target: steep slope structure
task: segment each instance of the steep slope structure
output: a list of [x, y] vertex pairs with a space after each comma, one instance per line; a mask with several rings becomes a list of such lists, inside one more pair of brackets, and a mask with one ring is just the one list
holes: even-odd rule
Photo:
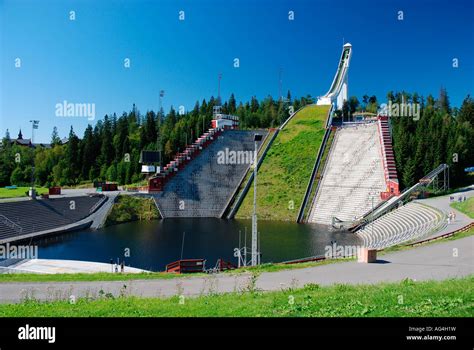
[[[258, 188], [257, 201], [257, 211], [259, 219], [270, 220], [296, 220], [311, 174], [325, 131], [326, 120], [330, 109], [330, 105], [309, 105], [295, 113], [288, 122], [281, 130], [272, 144], [259, 169], [257, 179]], [[249, 191], [237, 213], [236, 218], [251, 218], [254, 191]]]
[[257, 133], [265, 135], [266, 131], [225, 130], [216, 139], [205, 148], [193, 159], [168, 180], [162, 192], [153, 195], [163, 218], [180, 217], [220, 217], [231, 198], [241, 179], [252, 162], [254, 151], [254, 135]]
[[322, 177], [320, 186], [314, 201], [308, 222], [331, 225], [334, 216], [343, 221], [350, 221], [362, 215], [371, 209], [372, 205], [376, 206], [381, 200], [380, 193], [386, 191], [383, 162], [380, 139], [376, 122], [343, 126], [338, 129], [330, 152], [328, 161]]

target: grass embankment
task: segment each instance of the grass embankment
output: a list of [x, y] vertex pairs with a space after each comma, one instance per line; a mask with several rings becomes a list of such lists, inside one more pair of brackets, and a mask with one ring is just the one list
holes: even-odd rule
[[165, 299], [157, 298], [140, 298], [127, 296], [126, 289], [121, 297], [113, 297], [104, 293], [97, 299], [80, 299], [74, 304], [64, 301], [44, 302], [28, 301], [18, 304], [0, 305], [0, 317], [89, 317], [93, 316], [104, 317], [155, 317], [159, 316], [176, 317], [283, 317], [287, 316], [306, 317], [468, 317], [474, 316], [474, 276], [464, 278], [439, 281], [415, 282], [408, 279], [399, 283], [351, 286], [347, 285], [337, 285], [329, 287], [321, 287], [313, 283], [300, 289], [289, 288], [281, 291], [263, 293], [258, 291], [251, 280], [245, 290], [227, 294], [216, 294], [184, 299], [177, 296]]
[[[93, 281], [123, 281], [138, 280], [161, 279], [171, 279], [176, 278], [189, 277], [189, 275], [182, 275], [163, 272], [141, 273], [113, 273], [100, 272], [96, 273], [86, 273], [52, 274], [20, 273], [0, 274], [0, 283], [29, 282], [70, 282]], [[204, 276], [208, 275], [203, 273], [201, 274], [194, 274], [193, 276], [199, 275]]]
[[[298, 112], [279, 133], [268, 152], [258, 172], [258, 197], [257, 202], [259, 219], [270, 220], [295, 220], [302, 202], [314, 164], [325, 130], [325, 123], [330, 106], [320, 106], [310, 105]], [[236, 216], [238, 218], [251, 218], [253, 195], [253, 191], [249, 191], [242, 204]]]
[[151, 220], [158, 219], [161, 218], [154, 202], [151, 198], [141, 198], [128, 195], [120, 195], [107, 218], [106, 226], [128, 222], [142, 220]]
[[471, 218], [474, 219], [474, 197], [471, 197], [466, 200], [467, 201], [461, 202], [452, 203], [451, 206], [452, 207], [457, 210], [465, 214]]
[[[27, 197], [28, 195], [29, 187], [18, 187], [14, 189], [0, 188], [0, 198], [8, 198]], [[45, 194], [43, 193], [48, 193], [48, 188], [40, 187], [35, 187], [36, 190], [38, 195]]]

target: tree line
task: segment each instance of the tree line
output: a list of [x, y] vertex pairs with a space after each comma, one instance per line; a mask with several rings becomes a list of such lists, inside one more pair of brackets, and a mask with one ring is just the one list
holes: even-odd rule
[[449, 165], [451, 187], [455, 187], [465, 185], [472, 181], [472, 176], [465, 172], [465, 168], [474, 166], [474, 99], [469, 95], [464, 99], [460, 108], [451, 107], [446, 89], [442, 88], [437, 99], [430, 94], [426, 99], [415, 93], [411, 94], [404, 92], [388, 92], [387, 101], [394, 103], [412, 103], [419, 104], [420, 108], [419, 119], [402, 116], [391, 118], [394, 154], [399, 178], [402, 188], [410, 186], [441, 164], [445, 163]]
[[31, 184], [33, 163], [36, 184], [41, 186], [72, 185], [94, 181], [110, 181], [125, 184], [138, 183], [143, 180], [139, 159], [141, 150], [159, 150], [162, 154], [162, 165], [166, 164], [180, 151], [211, 127], [211, 122], [215, 106], [221, 106], [222, 113], [237, 115], [240, 119], [240, 127], [244, 129], [277, 127], [289, 117], [290, 107], [295, 110], [307, 104], [315, 103], [311, 96], [293, 99], [289, 91], [286, 98], [276, 100], [269, 96], [260, 101], [254, 96], [250, 101], [237, 103], [233, 93], [226, 102], [212, 96], [208, 101], [196, 102], [192, 110], [179, 113], [172, 106], [166, 115], [163, 110], [155, 112], [151, 110], [142, 115], [135, 105], [128, 113], [124, 112], [121, 116], [114, 115], [106, 115], [93, 126], [89, 124], [80, 139], [71, 126], [67, 143], [62, 144], [56, 128], [54, 128], [51, 139], [51, 148], [38, 147], [34, 148], [11, 144], [11, 137], [8, 130], [2, 142], [0, 160], [0, 186], [13, 185], [27, 185]]
[[[67, 143], [62, 144], [56, 128], [54, 128], [51, 139], [51, 148], [38, 147], [34, 148], [12, 144], [8, 130], [1, 144], [0, 161], [0, 186], [13, 185], [30, 185], [32, 177], [32, 167], [34, 163], [36, 186], [75, 185], [96, 181], [113, 181], [121, 185], [141, 182], [144, 178], [139, 161], [141, 150], [162, 150], [163, 166], [211, 126], [214, 107], [222, 105], [222, 112], [239, 116], [241, 129], [277, 127], [287, 119], [291, 112], [316, 101], [310, 95], [293, 99], [289, 91], [286, 98], [276, 100], [269, 96], [260, 101], [255, 97], [244, 103], [237, 103], [233, 93], [226, 102], [212, 97], [207, 101], [197, 102], [192, 110], [178, 113], [172, 106], [166, 116], [163, 111], [148, 111], [142, 115], [134, 104], [131, 110], [120, 115], [106, 115], [93, 126], [89, 124], [80, 139], [71, 126]], [[426, 99], [416, 93], [392, 92], [387, 93], [387, 102], [398, 103], [414, 103], [420, 105], [420, 118], [391, 117], [393, 144], [399, 178], [402, 188], [411, 185], [441, 163], [450, 165], [451, 183], [454, 187], [465, 184], [470, 180], [464, 170], [467, 166], [474, 166], [474, 102], [470, 95], [466, 97], [460, 108], [451, 108], [446, 90], [442, 89], [437, 99], [430, 95]], [[366, 110], [376, 114], [379, 106], [376, 96], [363, 95], [362, 102], [352, 95], [340, 111], [336, 111], [336, 115], [351, 121], [353, 112]]]

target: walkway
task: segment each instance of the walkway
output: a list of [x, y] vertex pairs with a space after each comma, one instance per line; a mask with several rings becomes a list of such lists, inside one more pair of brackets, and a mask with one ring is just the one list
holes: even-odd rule
[[455, 202], [450, 202], [449, 197], [454, 197], [456, 202], [459, 196], [466, 196], [466, 198], [474, 197], [474, 185], [471, 185], [463, 190], [449, 195], [424, 199], [415, 201], [424, 204], [428, 205], [437, 209], [447, 214], [453, 210], [456, 214], [456, 219], [452, 221], [442, 230], [431, 235], [432, 236], [424, 237], [423, 239], [434, 237], [442, 235], [446, 233], [452, 232], [466, 226], [470, 223], [474, 222], [474, 219], [472, 219], [466, 215], [455, 209], [449, 205]]
[[[408, 250], [383, 255], [378, 263], [368, 264], [362, 264], [354, 261], [337, 263], [307, 268], [264, 273], [259, 276], [255, 286], [266, 291], [302, 286], [308, 283], [316, 283], [322, 285], [329, 285], [337, 283], [356, 284], [370, 284], [382, 282], [397, 282], [407, 278], [419, 281], [426, 280], [441, 280], [453, 277], [462, 277], [474, 274], [474, 235], [457, 240], [441, 242]], [[167, 297], [179, 294], [194, 296], [216, 293], [235, 292], [248, 289], [251, 285], [251, 274], [222, 274], [203, 277], [188, 277], [168, 279], [122, 281], [65, 282], [21, 283], [0, 283], [0, 302], [5, 303], [21, 302], [28, 295], [40, 300], [56, 300], [60, 298], [68, 298], [71, 294], [76, 297], [93, 296], [98, 296], [101, 290], [106, 293], [111, 293], [117, 296], [125, 289], [128, 294], [145, 297]]]

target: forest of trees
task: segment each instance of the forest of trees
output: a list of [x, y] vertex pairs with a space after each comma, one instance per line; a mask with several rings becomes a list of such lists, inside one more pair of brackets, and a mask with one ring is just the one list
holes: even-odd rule
[[0, 157], [0, 186], [11, 185], [27, 185], [31, 183], [32, 166], [34, 157], [36, 184], [41, 186], [66, 185], [75, 185], [96, 180], [104, 180], [127, 184], [140, 182], [145, 177], [140, 173], [141, 167], [139, 160], [141, 150], [162, 150], [164, 165], [178, 152], [184, 149], [187, 143], [191, 143], [206, 130], [210, 128], [214, 106], [222, 104], [222, 112], [240, 116], [240, 128], [258, 128], [277, 127], [289, 117], [289, 105], [295, 110], [307, 104], [314, 103], [314, 99], [310, 96], [292, 99], [289, 91], [285, 99], [275, 100], [270, 96], [259, 102], [254, 96], [249, 102], [237, 104], [233, 94], [223, 103], [212, 97], [207, 101], [197, 102], [192, 110], [180, 115], [172, 106], [169, 113], [149, 111], [142, 115], [134, 105], [130, 112], [125, 112], [118, 118], [116, 114], [107, 115], [94, 126], [88, 125], [81, 139], [71, 127], [66, 144], [62, 145], [56, 127], [53, 131], [51, 139], [52, 148], [32, 148], [10, 144], [11, 136], [7, 131], [2, 143]]
[[403, 188], [413, 184], [440, 164], [445, 163], [450, 166], [450, 178], [451, 186], [455, 187], [467, 184], [472, 180], [464, 170], [468, 167], [474, 166], [474, 100], [469, 95], [465, 98], [460, 108], [451, 108], [446, 89], [441, 89], [438, 99], [430, 95], [425, 99], [416, 94], [388, 92], [387, 99], [393, 103], [409, 102], [414, 103], [419, 103], [421, 107], [421, 112], [419, 121], [408, 117], [399, 117], [391, 118], [394, 150], [399, 180]]
[[[167, 114], [147, 111], [143, 116], [134, 105], [131, 111], [120, 116], [107, 115], [94, 126], [88, 125], [81, 139], [71, 127], [67, 144], [62, 144], [56, 128], [52, 132], [51, 148], [36, 147], [32, 148], [11, 144], [8, 131], [3, 139], [0, 152], [0, 185], [30, 185], [34, 156], [36, 185], [45, 186], [62, 185], [75, 185], [96, 180], [106, 180], [126, 184], [137, 183], [143, 180], [139, 159], [141, 150], [162, 150], [164, 164], [210, 127], [214, 106], [221, 104], [212, 96], [208, 101], [197, 102], [192, 110], [179, 115], [173, 107]], [[474, 165], [474, 101], [470, 96], [466, 97], [460, 108], [451, 108], [446, 90], [442, 89], [437, 100], [429, 95], [426, 99], [415, 93], [389, 92], [386, 98], [394, 103], [407, 102], [421, 104], [421, 113], [419, 121], [408, 117], [392, 117], [393, 141], [398, 173], [402, 188], [411, 184], [443, 162], [451, 166], [451, 186], [459, 186], [467, 183], [468, 178], [463, 168]], [[233, 94], [222, 105], [222, 112], [239, 115], [241, 128], [260, 128], [277, 127], [288, 118], [290, 105], [295, 112], [304, 105], [314, 103], [314, 99], [309, 96], [293, 100], [289, 91], [286, 99], [276, 100], [269, 96], [260, 102], [254, 96], [249, 102], [237, 104]], [[352, 96], [336, 114], [348, 120], [354, 112], [363, 110], [376, 113], [379, 106], [376, 96], [364, 95], [361, 102]]]

